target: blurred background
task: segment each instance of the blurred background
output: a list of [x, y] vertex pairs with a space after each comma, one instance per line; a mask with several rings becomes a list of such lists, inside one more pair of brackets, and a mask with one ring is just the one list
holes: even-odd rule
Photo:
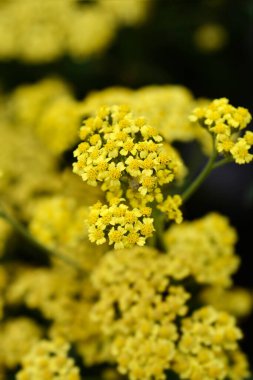
[[[86, 43], [88, 52], [76, 54], [78, 50], [77, 41], [71, 31], [66, 32], [72, 43], [56, 52], [52, 43], [48, 44], [47, 38], [36, 25], [32, 24], [26, 11], [22, 12], [26, 6], [29, 10], [37, 4], [35, 0], [14, 1], [13, 9], [10, 0], [0, 0], [0, 87], [3, 92], [10, 92], [20, 84], [33, 83], [49, 75], [55, 75], [65, 78], [72, 86], [76, 95], [79, 100], [92, 90], [97, 90], [112, 86], [124, 86], [136, 89], [142, 86], [153, 84], [179, 84], [185, 86], [197, 97], [214, 98], [227, 97], [233, 105], [246, 107], [253, 113], [253, 82], [252, 78], [253, 56], [253, 0], [133, 0], [133, 9], [140, 13], [138, 17], [124, 7], [125, 0], [115, 0], [122, 3], [122, 10], [118, 11], [118, 22], [111, 18], [112, 9], [107, 9], [107, 20], [102, 18], [94, 24], [94, 29]], [[253, 224], [253, 165], [239, 167], [233, 164], [216, 170], [185, 207], [185, 218], [192, 219], [199, 217], [210, 211], [218, 211], [228, 216], [239, 233], [238, 252], [242, 258], [242, 263], [235, 280], [238, 285], [253, 288], [252, 263], [252, 245], [251, 232]], [[204, 158], [196, 145], [192, 144], [182, 151], [186, 162], [195, 162], [196, 171], [203, 165]], [[37, 44], [44, 46], [50, 45], [50, 51], [45, 51], [44, 57], [35, 55], [29, 57], [22, 49], [12, 48], [17, 43], [30, 47]], [[242, 324], [246, 335], [243, 344], [245, 350], [250, 354], [250, 345], [253, 339], [253, 322], [248, 319]], [[99, 49], [94, 48], [88, 44], [95, 39], [103, 25], [108, 32], [107, 41], [98, 41]], [[19, 24], [33, 28], [37, 34], [36, 43], [29, 39], [32, 33], [19, 30]], [[72, 20], [64, 20], [64, 8], [58, 18], [63, 23], [79, 25]], [[78, 1], [80, 7], [96, 5], [97, 1]], [[51, 31], [55, 37], [62, 39], [60, 25]], [[12, 23], [17, 25], [14, 36], [7, 33], [8, 28], [13, 28]], [[38, 12], [40, 25], [48, 21]], [[58, 0], [45, 1], [50, 8], [50, 2], [56, 4]], [[18, 24], [16, 17], [25, 17]], [[102, 0], [103, 6], [106, 9], [106, 0]], [[9, 17], [7, 12], [12, 12], [13, 18]], [[53, 19], [48, 28], [55, 24]], [[85, 21], [92, 23], [91, 17]], [[19, 10], [21, 2], [23, 8]]]

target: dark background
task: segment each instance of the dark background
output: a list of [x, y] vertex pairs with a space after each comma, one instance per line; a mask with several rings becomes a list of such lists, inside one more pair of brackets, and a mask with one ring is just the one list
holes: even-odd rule
[[[10, 91], [19, 84], [27, 82], [32, 83], [50, 74], [56, 74], [65, 77], [73, 86], [79, 99], [91, 90], [117, 85], [127, 86], [133, 88], [151, 84], [181, 84], [189, 88], [196, 97], [207, 97], [211, 98], [228, 97], [234, 106], [244, 106], [253, 112], [253, 83], [252, 79], [253, 63], [253, 0], [153, 0], [153, 5], [148, 18], [144, 24], [134, 27], [121, 29], [110, 48], [101, 56], [97, 56], [81, 62], [74, 62], [68, 57], [48, 65], [26, 65], [15, 61], [0, 63], [0, 81], [5, 90]], [[235, 278], [236, 283], [253, 289], [252, 260], [253, 251], [252, 244], [253, 222], [253, 165], [241, 166], [230, 164], [225, 167], [216, 170], [185, 207], [185, 217], [191, 219], [199, 217], [210, 211], [218, 211], [230, 217], [232, 223], [237, 229], [240, 237], [237, 249], [242, 259], [241, 267]], [[220, 50], [213, 52], [203, 52], [197, 48], [193, 37], [196, 29], [206, 23], [217, 23], [224, 26], [228, 34], [227, 44]], [[242, 323], [245, 334], [243, 345], [251, 358], [252, 349], [253, 329], [252, 318]], [[193, 153], [193, 149], [188, 149], [185, 153], [186, 163]]]

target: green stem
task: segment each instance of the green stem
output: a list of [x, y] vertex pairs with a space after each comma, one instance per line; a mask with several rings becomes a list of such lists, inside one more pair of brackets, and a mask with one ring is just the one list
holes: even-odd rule
[[83, 271], [75, 260], [72, 260], [72, 259], [65, 256], [58, 252], [53, 251], [49, 249], [43, 245], [33, 238], [33, 237], [21, 223], [14, 218], [1, 207], [0, 208], [0, 217], [6, 220], [13, 228], [15, 230], [32, 245], [39, 250], [49, 256], [52, 256], [59, 259], [63, 261], [67, 264], [72, 266], [76, 269], [78, 269], [78, 271], [83, 272]]
[[234, 160], [230, 157], [226, 157], [226, 158], [220, 160], [214, 163], [213, 168], [214, 169], [218, 168], [228, 163], [234, 162], [232, 161]]
[[161, 251], [165, 252], [167, 251], [167, 247], [164, 241], [164, 235], [165, 215], [161, 212], [157, 210], [156, 211], [154, 217], [154, 223], [156, 240], [156, 244], [155, 246], [159, 248]]
[[187, 201], [192, 195], [199, 187], [207, 177], [215, 166], [215, 162], [218, 154], [215, 148], [214, 147], [212, 154], [209, 159], [205, 167], [204, 168], [197, 177], [189, 186], [183, 193], [181, 197], [182, 197], [183, 202]]

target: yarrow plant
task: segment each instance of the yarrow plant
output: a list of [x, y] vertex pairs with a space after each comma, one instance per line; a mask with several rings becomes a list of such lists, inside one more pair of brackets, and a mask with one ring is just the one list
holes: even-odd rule
[[134, 118], [128, 106], [115, 106], [111, 107], [102, 107], [95, 117], [86, 119], [80, 131], [80, 137], [83, 141], [74, 152], [77, 161], [73, 166], [73, 171], [82, 177], [87, 184], [94, 186], [101, 182], [101, 187], [110, 206], [99, 203], [92, 207], [89, 221], [90, 225], [89, 230], [90, 240], [99, 244], [105, 243], [107, 237], [110, 244], [114, 244], [115, 248], [131, 247], [136, 244], [141, 246], [145, 244], [146, 239], [151, 236], [154, 231], [152, 213], [152, 209], [159, 209], [166, 213], [169, 219], [174, 219], [179, 224], [182, 219], [181, 213], [178, 207], [182, 204], [179, 196], [166, 196], [166, 186], [176, 178], [177, 168], [180, 164], [171, 148], [162, 143], [163, 139], [154, 128], [145, 119], [140, 117]]
[[[211, 171], [232, 161], [240, 165], [252, 162], [253, 133], [246, 129], [252, 117], [246, 108], [232, 106], [226, 98], [211, 101], [195, 99], [187, 89], [179, 86], [150, 86], [138, 90], [111, 88], [89, 94], [84, 100], [77, 101], [66, 84], [59, 80], [51, 78], [32, 85], [22, 86], [9, 95], [4, 96], [0, 106], [1, 137], [5, 143], [0, 152], [0, 217], [0, 379], [9, 380], [9, 374], [19, 380], [39, 379], [44, 380], [119, 379], [142, 380], [244, 380], [250, 375], [249, 361], [239, 346], [244, 334], [237, 323], [252, 311], [252, 294], [245, 289], [234, 287], [232, 277], [239, 267], [240, 259], [236, 252], [237, 233], [226, 217], [214, 211], [192, 222], [184, 219], [184, 204], [199, 187]], [[208, 159], [202, 170], [195, 176], [184, 162], [174, 142], [186, 143], [197, 140]], [[6, 147], [11, 150], [12, 160], [7, 159]]]

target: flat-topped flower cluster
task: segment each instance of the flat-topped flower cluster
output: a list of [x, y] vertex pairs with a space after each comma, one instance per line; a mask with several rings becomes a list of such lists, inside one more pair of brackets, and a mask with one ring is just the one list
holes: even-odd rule
[[129, 247], [135, 245], [144, 245], [146, 238], [151, 236], [154, 229], [152, 225], [153, 219], [149, 217], [152, 210], [149, 206], [152, 204], [166, 212], [167, 216], [179, 223], [182, 219], [179, 207], [181, 203], [178, 195], [173, 203], [173, 197], [164, 198], [166, 185], [175, 180], [180, 161], [171, 147], [167, 148], [157, 130], [149, 124], [144, 117], [134, 117], [128, 106], [123, 106], [101, 107], [96, 116], [86, 119], [80, 131], [80, 137], [83, 141], [73, 153], [77, 160], [73, 165], [73, 171], [91, 186], [96, 186], [100, 183], [110, 206], [97, 204], [91, 210], [91, 219], [92, 223], [89, 230], [90, 239], [98, 244], [104, 243], [108, 235], [110, 244], [114, 244], [115, 248]]
[[216, 99], [205, 107], [197, 107], [190, 116], [190, 120], [194, 122], [198, 121], [204, 127], [214, 136], [216, 149], [220, 153], [232, 159], [238, 164], [243, 164], [251, 162], [253, 159], [253, 154], [249, 152], [253, 144], [253, 132], [247, 130], [242, 136], [241, 131], [244, 130], [252, 119], [251, 115], [248, 110], [242, 107], [237, 108], [229, 104], [229, 100], [225, 97], [220, 99]]

